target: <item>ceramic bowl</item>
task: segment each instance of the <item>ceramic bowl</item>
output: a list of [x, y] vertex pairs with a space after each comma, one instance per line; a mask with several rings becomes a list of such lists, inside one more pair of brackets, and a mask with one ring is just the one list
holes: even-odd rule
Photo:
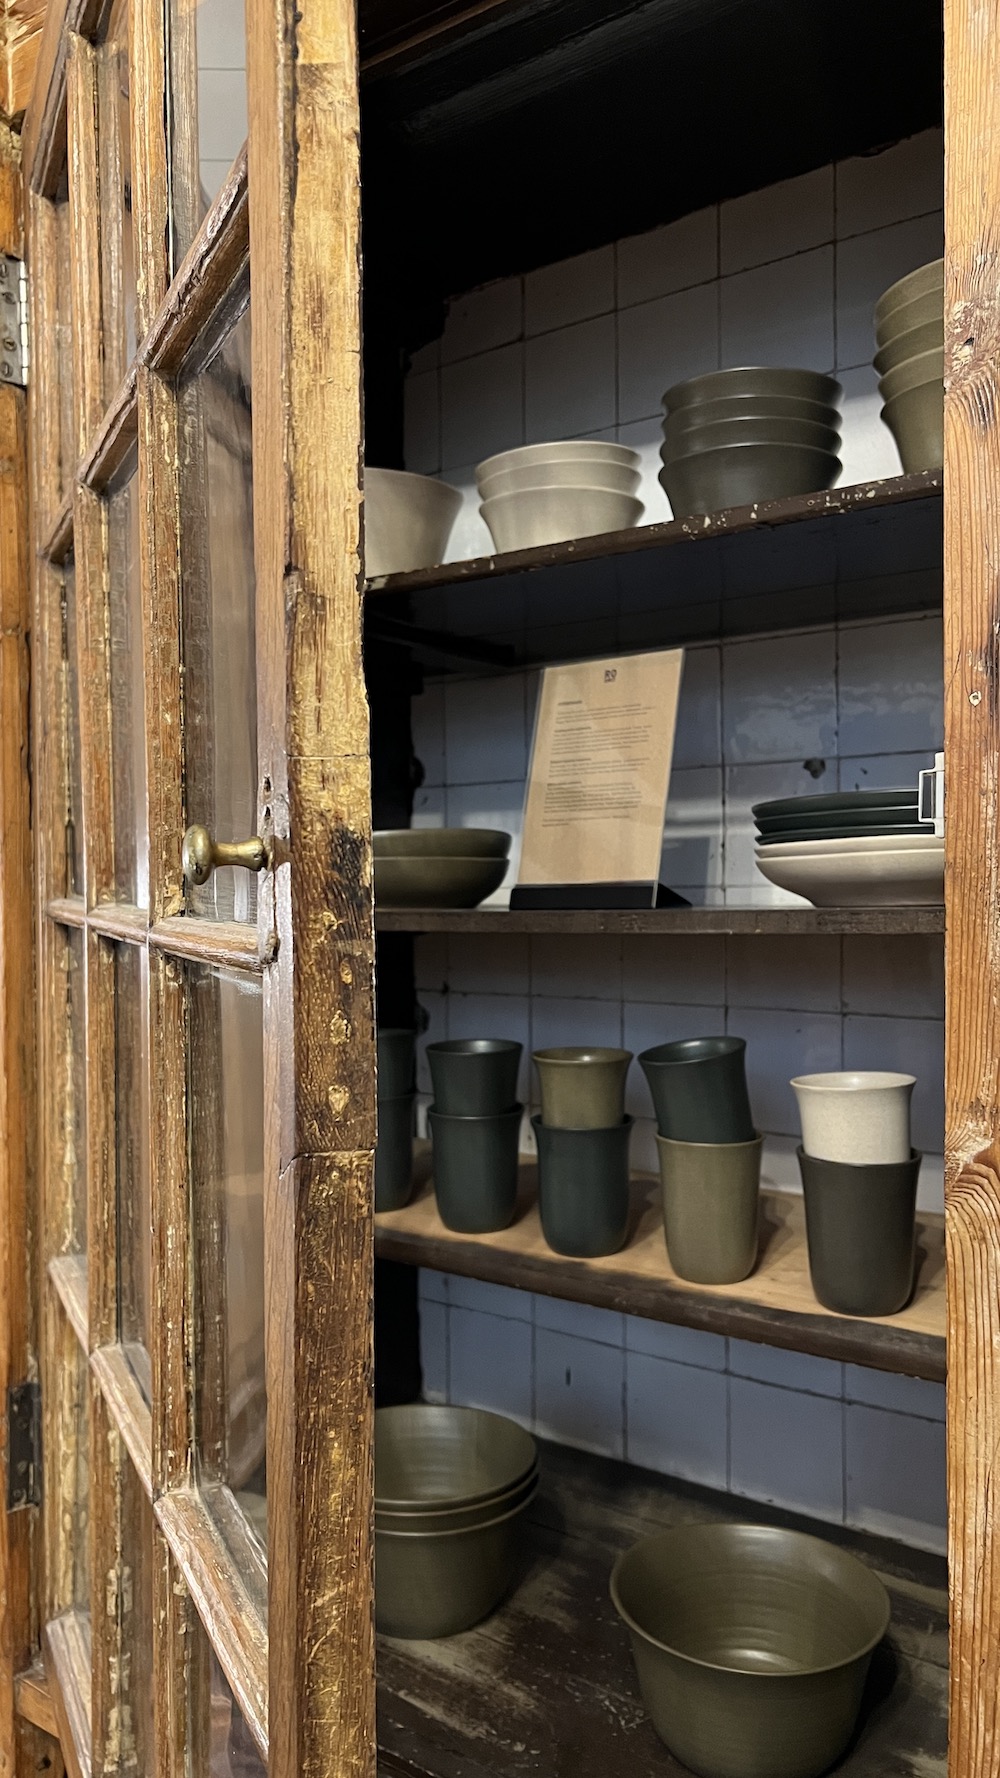
[[511, 1419], [481, 1409], [437, 1404], [409, 1403], [375, 1410], [375, 1506], [377, 1511], [436, 1511], [472, 1506], [493, 1499], [525, 1481], [537, 1466], [538, 1454], [534, 1439]]
[[483, 502], [480, 512], [489, 529], [498, 554], [632, 528], [638, 524], [644, 509], [642, 502], [633, 497], [600, 489], [572, 487], [531, 488], [500, 495]]
[[[741, 444], [765, 444], [806, 446], [836, 455], [841, 441], [840, 434], [835, 428], [810, 421], [779, 418], [759, 419], [727, 419], [704, 424], [696, 420], [675, 427], [671, 416], [664, 425], [664, 443], [660, 450], [661, 461], [666, 465], [675, 460], [706, 450]], [[698, 409], [681, 411], [680, 417]]]
[[786, 419], [810, 421], [836, 430], [840, 429], [841, 414], [837, 406], [805, 397], [775, 394], [740, 394], [736, 393], [678, 407], [666, 413], [663, 428], [715, 422], [731, 419]]
[[465, 1234], [495, 1233], [509, 1226], [515, 1216], [518, 1182], [518, 1155], [522, 1107], [517, 1104], [502, 1113], [478, 1116], [457, 1116], [441, 1114], [433, 1104], [427, 1113], [433, 1151], [433, 1181], [438, 1213], [446, 1228]]
[[939, 258], [916, 269], [894, 283], [881, 295], [875, 305], [874, 318], [877, 333], [892, 327], [892, 318], [896, 312], [916, 299], [931, 295], [936, 298], [939, 291], [943, 308], [943, 258]]
[[461, 857], [377, 857], [373, 863], [376, 905], [383, 908], [440, 907], [475, 907], [502, 884], [507, 871], [507, 859]]
[[570, 440], [535, 444], [515, 448], [497, 454], [481, 462], [476, 469], [477, 486], [501, 473], [549, 462], [611, 463], [636, 471], [642, 470], [640, 454], [630, 447], [599, 440]]
[[676, 1274], [687, 1281], [708, 1285], [733, 1283], [747, 1278], [756, 1266], [758, 1247], [759, 1189], [763, 1137], [740, 1143], [704, 1144], [671, 1141], [657, 1134], [665, 1240], [671, 1265]]
[[532, 1119], [538, 1149], [538, 1198], [540, 1219], [546, 1242], [556, 1253], [575, 1258], [594, 1258], [618, 1253], [626, 1242], [630, 1212], [629, 1149], [633, 1119], [625, 1118], [611, 1128], [548, 1128], [538, 1115]]
[[882, 411], [882, 418], [894, 436], [904, 471], [910, 473], [940, 468], [943, 464], [943, 383], [936, 379], [902, 392], [886, 404]]
[[852, 1165], [816, 1159], [799, 1147], [798, 1156], [803, 1185], [811, 1282], [818, 1302], [837, 1313], [877, 1318], [898, 1313], [910, 1301], [915, 1281], [916, 1199], [921, 1157], [916, 1151], [900, 1163], [879, 1165]]
[[522, 1502], [497, 1517], [458, 1529], [434, 1531], [394, 1531], [377, 1522], [375, 1532], [375, 1626], [381, 1634], [408, 1639], [433, 1639], [453, 1635], [472, 1627], [491, 1614], [514, 1585], [518, 1570], [523, 1516], [535, 1494], [533, 1489]]
[[938, 315], [935, 319], [927, 321], [898, 333], [894, 333], [876, 353], [873, 362], [878, 375], [882, 376], [908, 359], [938, 348], [943, 349], [943, 315]]
[[549, 1128], [588, 1129], [605, 1129], [620, 1125], [624, 1116], [625, 1081], [633, 1053], [623, 1049], [580, 1046], [565, 1046], [534, 1051], [532, 1058], [539, 1077], [542, 1121]]
[[745, 1073], [746, 1041], [739, 1036], [700, 1037], [665, 1043], [648, 1049], [637, 1057], [649, 1085], [660, 1135], [674, 1141], [711, 1144], [746, 1143], [755, 1140], [756, 1134], [748, 1097]]
[[366, 577], [371, 578], [437, 565], [443, 561], [451, 532], [464, 500], [461, 492], [434, 478], [401, 471], [366, 467], [364, 479], [364, 548]]
[[611, 1598], [629, 1631], [642, 1697], [657, 1732], [680, 1763], [711, 1778], [817, 1778], [841, 1756], [854, 1730], [872, 1652], [888, 1628], [891, 1607], [884, 1587], [872, 1572], [849, 1553], [810, 1535], [771, 1526], [684, 1524], [636, 1544], [618, 1560], [611, 1578]]
[[927, 383], [934, 384], [943, 389], [943, 347], [936, 347], [901, 363], [879, 379], [879, 390], [886, 405], [902, 393]]
[[373, 835], [373, 854], [375, 858], [428, 857], [438, 859], [448, 857], [506, 859], [509, 855], [513, 836], [500, 830], [458, 827], [414, 828], [402, 830], [377, 830]]
[[611, 461], [590, 459], [583, 463], [578, 459], [563, 460], [554, 459], [498, 473], [485, 478], [478, 486], [483, 501], [504, 494], [526, 490], [559, 487], [598, 489], [631, 496], [636, 495], [641, 479], [641, 473], [630, 466]]
[[673, 385], [663, 396], [663, 405], [668, 412], [723, 398], [748, 395], [758, 398], [771, 396], [792, 397], [817, 402], [829, 407], [838, 407], [842, 393], [841, 385], [833, 378], [810, 370], [766, 367], [738, 367], [698, 375]]
[[469, 1506], [426, 1508], [407, 1512], [375, 1507], [375, 1528], [398, 1532], [415, 1531], [433, 1532], [465, 1529], [498, 1517], [529, 1501], [539, 1487], [537, 1466], [524, 1478], [510, 1488]]
[[878, 348], [882, 347], [898, 334], [908, 332], [928, 322], [940, 323], [943, 329], [943, 282], [940, 287], [929, 290], [924, 295], [916, 297], [892, 310], [883, 326], [876, 326], [876, 337]]
[[798, 1102], [804, 1151], [813, 1158], [859, 1166], [907, 1163], [911, 1155], [910, 1104], [915, 1078], [908, 1074], [873, 1071], [836, 1071], [801, 1076], [790, 1081]]
[[409, 1092], [395, 1097], [379, 1097], [377, 1109], [377, 1144], [375, 1152], [374, 1185], [374, 1208], [376, 1214], [405, 1207], [413, 1192], [413, 1164], [414, 1092]]
[[379, 1028], [377, 1032], [377, 1088], [379, 1097], [394, 1098], [414, 1091], [416, 1031], [408, 1028]]
[[838, 458], [826, 452], [795, 446], [768, 444], [741, 444], [703, 453], [665, 465], [658, 476], [676, 517], [704, 514], [825, 489], [833, 485], [842, 469]]
[[522, 1046], [518, 1041], [499, 1039], [459, 1039], [428, 1044], [426, 1052], [431, 1076], [436, 1111], [448, 1116], [471, 1117], [489, 1116], [508, 1111], [517, 1102], [517, 1082]]
[[935, 906], [943, 903], [944, 873], [944, 841], [916, 850], [906, 847], [894, 848], [885, 836], [882, 850], [830, 855], [815, 852], [810, 842], [804, 842], [797, 854], [774, 858], [767, 849], [756, 849], [756, 867], [768, 881], [822, 907]]

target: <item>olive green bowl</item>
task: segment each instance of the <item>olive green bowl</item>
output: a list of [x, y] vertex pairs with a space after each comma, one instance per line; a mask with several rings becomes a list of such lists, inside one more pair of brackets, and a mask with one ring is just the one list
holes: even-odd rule
[[841, 1756], [855, 1728], [871, 1654], [888, 1627], [891, 1606], [881, 1581], [856, 1558], [816, 1537], [774, 1527], [717, 1524], [680, 1526], [636, 1544], [618, 1560], [611, 1578], [611, 1598], [629, 1630], [642, 1697], [658, 1734], [679, 1761], [705, 1778], [817, 1778]]
[[676, 408], [667, 413], [664, 422], [664, 433], [671, 429], [683, 429], [690, 425], [711, 423], [725, 420], [766, 419], [787, 419], [808, 421], [840, 431], [841, 412], [836, 405], [800, 396], [776, 394], [744, 394], [736, 393]]
[[500, 830], [457, 827], [440, 828], [414, 828], [402, 830], [378, 830], [373, 835], [373, 854], [375, 858], [429, 857], [434, 858], [454, 857], [471, 858], [508, 858], [513, 836]]
[[[747, 443], [804, 446], [828, 452], [836, 456], [842, 436], [836, 427], [802, 419], [774, 418], [735, 418], [703, 423], [698, 419], [687, 420], [687, 415], [698, 415], [701, 410], [694, 408], [669, 417], [664, 426], [664, 443], [659, 452], [663, 464], [707, 450]], [[674, 424], [675, 419], [685, 423]]]
[[658, 478], [668, 497], [675, 517], [706, 515], [717, 511], [828, 489], [835, 483], [842, 466], [839, 459], [831, 453], [801, 446], [748, 443], [723, 447], [672, 462], [661, 470]]
[[527, 1502], [539, 1486], [537, 1465], [526, 1477], [509, 1489], [469, 1506], [402, 1512], [377, 1507], [375, 1511], [375, 1528], [398, 1532], [421, 1530], [427, 1532], [465, 1529], [498, 1517]]
[[936, 318], [890, 336], [873, 357], [874, 368], [880, 377], [908, 359], [937, 348], [943, 349], [943, 317], [940, 313]]
[[391, 1531], [375, 1525], [375, 1626], [380, 1633], [406, 1639], [431, 1639], [455, 1635], [488, 1617], [512, 1588], [517, 1577], [523, 1516], [535, 1493], [533, 1488], [521, 1503], [492, 1519], [460, 1529], [440, 1531]]
[[882, 348], [899, 335], [910, 331], [931, 321], [938, 323], [943, 329], [943, 284], [930, 290], [893, 310], [882, 325], [876, 325], [876, 338], [878, 347]]
[[502, 884], [508, 867], [506, 858], [467, 858], [447, 856], [433, 857], [420, 856], [384, 857], [374, 858], [374, 884], [376, 905], [384, 909], [422, 907], [475, 907]]
[[842, 393], [841, 385], [832, 377], [807, 369], [776, 367], [735, 367], [692, 377], [669, 388], [663, 396], [663, 405], [668, 412], [735, 395], [796, 397], [830, 406], [838, 406]]
[[943, 388], [943, 346], [940, 345], [903, 361], [879, 379], [879, 389], [884, 402], [888, 403], [906, 391], [926, 383], [934, 383]]
[[940, 300], [943, 308], [943, 258], [939, 258], [916, 269], [894, 283], [880, 297], [875, 306], [874, 316], [876, 330], [882, 344], [882, 335], [892, 331], [892, 318], [899, 309], [919, 298], [941, 292]]
[[936, 380], [905, 391], [886, 404], [882, 411], [882, 417], [895, 439], [904, 471], [911, 473], [939, 468], [943, 465], [943, 382]]
[[537, 1466], [537, 1449], [534, 1439], [513, 1420], [481, 1409], [412, 1402], [378, 1409], [375, 1414], [375, 1510], [405, 1512], [453, 1510], [493, 1499], [522, 1483]]

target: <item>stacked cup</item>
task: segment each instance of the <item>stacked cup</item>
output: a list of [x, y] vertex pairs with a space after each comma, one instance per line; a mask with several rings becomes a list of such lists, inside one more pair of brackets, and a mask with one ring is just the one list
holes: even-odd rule
[[426, 1047], [435, 1099], [427, 1114], [433, 1149], [434, 1186], [439, 1214], [446, 1227], [458, 1233], [481, 1234], [503, 1230], [513, 1221], [517, 1196], [519, 1139], [522, 1109], [515, 1096], [522, 1044], [504, 1039], [462, 1039], [431, 1044]]
[[875, 308], [875, 326], [878, 348], [874, 360], [883, 401], [882, 417], [894, 435], [905, 472], [912, 473], [941, 467], [943, 460], [943, 258], [918, 268], [889, 288], [880, 298]]
[[413, 1189], [412, 1147], [415, 1088], [415, 1031], [407, 1028], [385, 1028], [377, 1032], [377, 1143], [375, 1159], [375, 1213], [404, 1207], [409, 1201]]
[[475, 473], [482, 502], [480, 510], [499, 552], [535, 547], [637, 526], [644, 507], [636, 495], [640, 480], [640, 455], [631, 448], [599, 440], [571, 440], [520, 447], [496, 455], [479, 464]]
[[912, 1294], [915, 1270], [915, 1205], [921, 1155], [910, 1146], [910, 1103], [915, 1077], [887, 1072], [834, 1072], [797, 1077], [791, 1083], [798, 1100], [804, 1142], [798, 1152], [804, 1192], [811, 1282], [820, 1304], [839, 1313], [863, 1316], [893, 1315], [905, 1306]]
[[555, 1252], [577, 1258], [591, 1258], [618, 1252], [625, 1243], [630, 1218], [629, 1145], [632, 1121], [624, 1112], [625, 1083], [632, 1052], [622, 1049], [572, 1046], [535, 1050], [533, 1057], [540, 1083], [542, 1113], [532, 1119], [538, 1150], [539, 1211], [545, 1240]]
[[745, 1040], [735, 1036], [686, 1039], [653, 1047], [638, 1057], [648, 1082], [656, 1114], [665, 1239], [671, 1264], [678, 1277], [700, 1284], [723, 1284], [744, 1280], [754, 1268], [758, 1247], [759, 1190], [762, 1138], [754, 1129], [745, 1076]]

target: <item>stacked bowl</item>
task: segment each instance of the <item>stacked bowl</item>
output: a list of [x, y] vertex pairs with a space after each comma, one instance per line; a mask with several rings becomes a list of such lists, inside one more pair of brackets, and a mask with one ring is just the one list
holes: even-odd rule
[[376, 905], [380, 908], [447, 907], [475, 907], [501, 885], [506, 874], [512, 835], [502, 831], [472, 828], [425, 828], [401, 830], [383, 830], [373, 833], [374, 884]]
[[915, 270], [889, 288], [880, 298], [875, 308], [875, 328], [878, 347], [874, 360], [883, 402], [882, 416], [896, 441], [904, 471], [911, 473], [942, 467], [943, 459], [943, 259], [938, 259]]
[[366, 468], [364, 482], [365, 575], [370, 579], [398, 572], [408, 572], [442, 563], [455, 521], [462, 506], [462, 495], [452, 487], [432, 477], [397, 470]]
[[752, 806], [758, 832], [756, 851], [757, 868], [768, 881], [819, 906], [857, 907], [939, 905], [943, 899], [944, 839], [934, 833], [933, 823], [919, 822], [918, 789], [902, 788], [784, 798]]
[[375, 1158], [375, 1213], [404, 1207], [409, 1201], [413, 1188], [412, 1153], [415, 1089], [415, 1030], [406, 1028], [382, 1028], [377, 1031], [377, 1144]]
[[748, 367], [713, 372], [687, 379], [668, 390], [663, 398], [665, 413], [660, 480], [677, 518], [830, 488], [840, 474], [840, 386], [833, 378], [810, 370]]
[[482, 502], [480, 510], [499, 553], [547, 545], [636, 526], [644, 509], [636, 494], [640, 480], [640, 455], [630, 448], [599, 440], [573, 440], [529, 445], [500, 453], [480, 463], [475, 473]]
[[428, 1116], [433, 1152], [434, 1187], [439, 1215], [447, 1228], [460, 1233], [483, 1234], [508, 1228], [515, 1214], [518, 1182], [518, 1157], [522, 1107], [517, 1100], [517, 1083], [522, 1047], [517, 1041], [502, 1039], [461, 1039], [428, 1044], [427, 1055], [434, 1095]]
[[593, 1258], [618, 1252], [626, 1242], [630, 1214], [629, 1147], [633, 1119], [624, 1114], [626, 1076], [633, 1055], [625, 1049], [568, 1045], [534, 1051], [533, 1058], [540, 1081], [541, 1113], [532, 1119], [538, 1150], [539, 1213], [545, 1239], [554, 1252], [575, 1258]]
[[499, 1604], [517, 1577], [523, 1516], [538, 1488], [537, 1452], [533, 1439], [516, 1423], [483, 1410], [415, 1403], [378, 1409], [375, 1415], [375, 1508], [376, 1628], [386, 1635], [419, 1639], [452, 1635], [481, 1621]]

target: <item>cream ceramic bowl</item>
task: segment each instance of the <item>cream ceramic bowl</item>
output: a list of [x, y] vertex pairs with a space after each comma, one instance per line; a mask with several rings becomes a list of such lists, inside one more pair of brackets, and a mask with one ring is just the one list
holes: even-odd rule
[[532, 465], [556, 461], [587, 461], [615, 463], [638, 471], [641, 466], [640, 454], [631, 448], [600, 440], [570, 440], [527, 445], [499, 453], [481, 462], [476, 469], [477, 484], [481, 486], [484, 481], [498, 474]]
[[434, 478], [401, 471], [365, 467], [364, 532], [366, 577], [371, 578], [438, 565], [444, 558], [454, 524], [464, 499], [457, 490]]
[[768, 881], [811, 902], [816, 907], [940, 906], [943, 901], [944, 869], [944, 842], [942, 837], [936, 846], [916, 850], [892, 847], [888, 836], [884, 837], [884, 850], [863, 853], [817, 853], [818, 841], [803, 845], [796, 854], [772, 859], [769, 848], [757, 848], [756, 867]]
[[908, 1161], [911, 1155], [910, 1104], [915, 1078], [907, 1074], [869, 1071], [844, 1071], [800, 1076], [790, 1082], [798, 1100], [804, 1151], [811, 1157], [849, 1165], [884, 1165]]
[[940, 854], [943, 839], [929, 831], [922, 833], [862, 834], [838, 839], [781, 841], [758, 847], [758, 856], [774, 859], [807, 855], [838, 857], [883, 852], [888, 848], [893, 851], [929, 852], [933, 854]]
[[533, 489], [563, 487], [597, 489], [632, 496], [637, 493], [641, 477], [639, 470], [608, 460], [552, 459], [488, 476], [480, 484], [479, 491], [484, 500], [510, 493]]
[[500, 495], [484, 502], [480, 509], [499, 553], [547, 545], [634, 527], [643, 513], [643, 503], [635, 498], [598, 489], [557, 487], [528, 489]]

